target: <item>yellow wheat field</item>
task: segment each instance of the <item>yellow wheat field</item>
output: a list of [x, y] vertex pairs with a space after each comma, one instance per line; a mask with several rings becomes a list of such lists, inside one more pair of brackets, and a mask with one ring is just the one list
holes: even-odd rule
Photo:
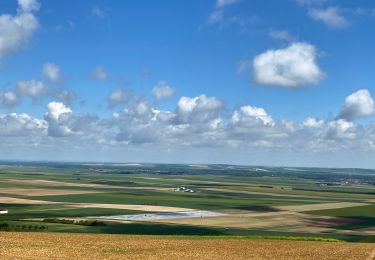
[[200, 238], [156, 236], [103, 235], [83, 234], [37, 233], [23, 233], [1, 232], [0, 237], [0, 259], [281, 259], [342, 259], [374, 259], [375, 253], [375, 244], [339, 243], [291, 241], [262, 240], [207, 238]]

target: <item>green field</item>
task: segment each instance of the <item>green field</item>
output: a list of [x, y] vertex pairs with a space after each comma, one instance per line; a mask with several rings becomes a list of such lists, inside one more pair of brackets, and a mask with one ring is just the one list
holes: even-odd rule
[[[145, 164], [139, 165], [44, 163], [15, 163], [3, 162], [0, 166], [0, 208], [7, 209], [9, 214], [0, 214], [0, 225], [5, 224], [3, 231], [34, 231], [34, 227], [43, 225], [46, 232], [106, 233], [123, 234], [242, 236], [280, 236], [332, 238], [349, 241], [375, 241], [375, 171], [356, 169], [293, 168], [214, 165], [191, 166], [187, 165], [163, 165]], [[102, 226], [85, 226], [72, 224], [50, 223], [42, 222], [49, 218], [78, 220], [99, 219], [106, 224]], [[175, 217], [167, 218], [163, 215], [187, 210], [193, 212], [207, 211], [218, 215], [195, 217]], [[193, 192], [175, 191], [180, 186], [193, 190]], [[126, 215], [127, 219], [114, 219], [118, 215]]]

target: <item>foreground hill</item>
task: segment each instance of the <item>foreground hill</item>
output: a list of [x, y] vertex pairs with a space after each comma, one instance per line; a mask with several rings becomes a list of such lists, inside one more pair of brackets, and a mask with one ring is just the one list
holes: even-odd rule
[[297, 241], [253, 240], [242, 238], [193, 237], [183, 236], [179, 237], [167, 236], [144, 236], [89, 234], [35, 233], [23, 233], [1, 232], [0, 237], [0, 259], [18, 259], [22, 258], [33, 259], [160, 259], [287, 259], [375, 259], [375, 245], [362, 243], [320, 242]]

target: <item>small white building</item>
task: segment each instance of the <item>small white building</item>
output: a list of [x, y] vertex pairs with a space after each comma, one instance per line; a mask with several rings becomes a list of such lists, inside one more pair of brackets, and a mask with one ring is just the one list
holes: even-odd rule
[[194, 191], [194, 190], [187, 188], [183, 186], [177, 188], [174, 190], [181, 192], [188, 192], [193, 193]]
[[6, 209], [0, 209], [0, 214], [7, 214], [8, 212], [8, 210]]

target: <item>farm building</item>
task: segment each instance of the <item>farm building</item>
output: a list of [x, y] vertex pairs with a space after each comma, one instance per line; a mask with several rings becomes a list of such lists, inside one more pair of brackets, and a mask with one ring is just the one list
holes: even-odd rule
[[194, 190], [187, 188], [183, 186], [176, 188], [175, 191], [186, 192], [188, 192], [193, 193], [194, 191]]
[[0, 209], [0, 214], [7, 214], [8, 212], [8, 210], [6, 209]]

